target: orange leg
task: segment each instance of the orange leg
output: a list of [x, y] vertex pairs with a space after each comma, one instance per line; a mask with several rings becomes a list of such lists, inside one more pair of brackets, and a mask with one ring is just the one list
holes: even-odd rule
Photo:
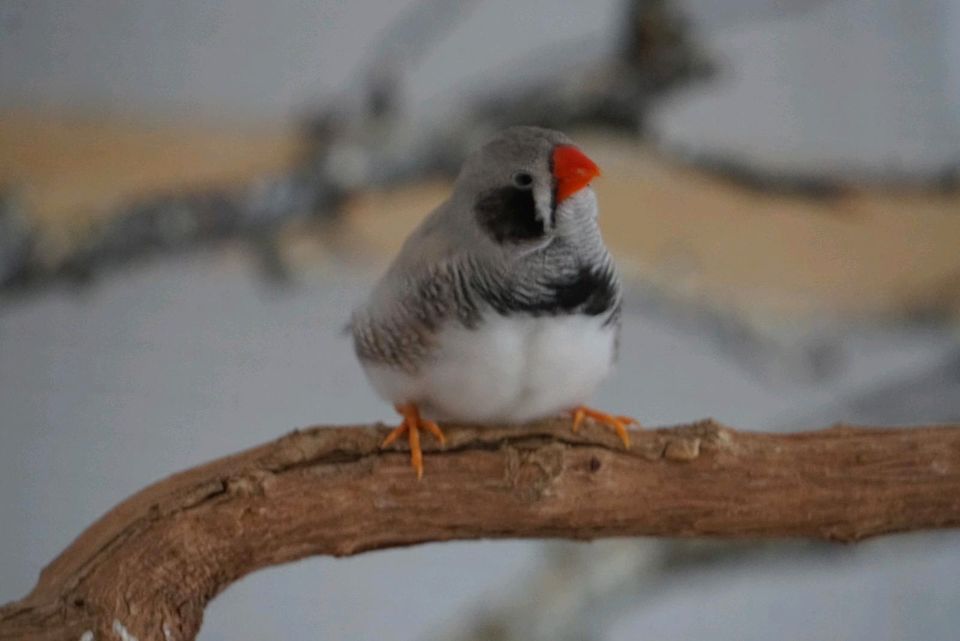
[[411, 463], [417, 475], [418, 481], [423, 475], [423, 457], [420, 442], [419, 430], [423, 428], [432, 434], [441, 444], [445, 444], [445, 437], [439, 426], [435, 422], [422, 418], [415, 404], [410, 403], [395, 406], [395, 410], [402, 415], [403, 419], [400, 425], [389, 433], [381, 444], [381, 448], [387, 447], [403, 434], [407, 433], [411, 454]]
[[626, 427], [632, 424], [639, 425], [638, 421], [631, 417], [625, 416], [611, 415], [582, 405], [570, 410], [573, 420], [573, 424], [572, 428], [574, 432], [578, 431], [584, 419], [589, 418], [605, 426], [614, 430], [621, 440], [626, 448], [630, 448], [630, 438]]

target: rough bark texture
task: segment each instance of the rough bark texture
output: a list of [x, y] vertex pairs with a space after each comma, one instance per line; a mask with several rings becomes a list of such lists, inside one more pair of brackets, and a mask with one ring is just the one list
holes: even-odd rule
[[819, 431], [788, 434], [743, 433], [708, 421], [672, 428], [633, 432], [634, 447], [626, 452], [613, 435], [593, 426], [575, 435], [564, 420], [510, 428], [447, 427], [448, 445], [444, 451], [426, 441], [426, 477], [417, 483], [405, 451], [379, 451], [378, 444], [386, 430], [381, 427], [318, 428], [295, 432], [268, 444], [175, 475], [134, 494], [95, 523], [43, 571], [36, 587], [24, 600], [0, 607], [0, 640], [25, 639], [177, 641], [192, 639], [200, 627], [205, 604], [233, 581], [256, 569], [317, 554], [350, 555], [372, 549], [454, 539], [525, 537], [593, 538], [614, 536], [811, 537], [849, 542], [889, 532], [960, 526], [960, 426], [878, 429], [841, 426]]

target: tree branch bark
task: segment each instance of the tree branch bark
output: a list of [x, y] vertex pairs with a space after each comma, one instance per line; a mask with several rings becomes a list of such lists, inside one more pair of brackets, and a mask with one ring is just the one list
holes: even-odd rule
[[613, 435], [592, 426], [574, 435], [568, 421], [558, 419], [520, 427], [447, 427], [448, 445], [444, 450], [426, 442], [426, 478], [417, 483], [404, 451], [378, 449], [385, 427], [312, 428], [169, 477], [133, 495], [93, 524], [41, 573], [38, 584], [25, 599], [0, 607], [0, 639], [185, 641], [196, 637], [206, 603], [233, 581], [257, 569], [318, 554], [344, 556], [374, 549], [453, 539], [559, 537], [581, 539], [616, 536], [809, 537], [849, 542], [890, 532], [960, 526], [960, 426], [887, 429], [839, 426], [819, 431], [788, 434], [743, 433], [709, 421], [665, 429], [634, 431], [634, 447], [627, 452]]

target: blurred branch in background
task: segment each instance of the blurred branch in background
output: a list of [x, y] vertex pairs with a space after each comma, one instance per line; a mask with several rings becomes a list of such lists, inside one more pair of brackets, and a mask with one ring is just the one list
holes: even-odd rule
[[691, 571], [702, 573], [716, 567], [734, 567], [747, 561], [755, 563], [763, 559], [804, 558], [823, 560], [824, 556], [840, 552], [837, 547], [814, 541], [738, 541], [624, 539], [598, 541], [589, 546], [566, 542], [550, 542], [545, 545], [544, 558], [537, 571], [521, 583], [498, 594], [494, 602], [432, 638], [460, 641], [600, 641], [608, 637], [611, 624], [624, 614], [654, 600]]
[[300, 220], [333, 217], [344, 194], [334, 185], [313, 172], [297, 169], [286, 175], [264, 176], [239, 189], [182, 190], [172, 193], [141, 197], [109, 216], [74, 230], [62, 243], [48, 238], [43, 227], [32, 225], [25, 215], [15, 192], [0, 194], [5, 205], [0, 212], [0, 223], [13, 231], [0, 245], [0, 294], [17, 295], [59, 282], [82, 284], [100, 274], [133, 261], [161, 253], [176, 252], [233, 239], [250, 242], [258, 250], [264, 242], [268, 247], [275, 243], [274, 237], [285, 226]]
[[[721, 177], [733, 184], [755, 191], [815, 199], [839, 199], [866, 186], [850, 180], [821, 173], [789, 173], [769, 170], [734, 156], [720, 156], [707, 153], [689, 153], [675, 148], [670, 155], [684, 159], [693, 166]], [[927, 175], [918, 177], [914, 172], [899, 175], [894, 172], [889, 172], [876, 182], [887, 186], [886, 189], [906, 189], [915, 191], [946, 194], [960, 193], [960, 153], [958, 159]]]
[[942, 356], [906, 376], [900, 376], [848, 394], [838, 402], [815, 411], [807, 411], [791, 418], [785, 427], [794, 427], [819, 423], [840, 416], [846, 417], [855, 416], [859, 422], [869, 423], [880, 422], [887, 424], [907, 424], [915, 421], [960, 422], [960, 350], [955, 339], [944, 350]]
[[[653, 99], [704, 74], [708, 66], [690, 42], [688, 25], [669, 1], [626, 2], [628, 19], [613, 58], [600, 69], [566, 70], [561, 81], [525, 90], [485, 97], [460, 120], [447, 124], [427, 140], [408, 140], [398, 131], [410, 125], [397, 114], [402, 102], [395, 94], [400, 91], [405, 67], [414, 64], [443, 33], [467, 14], [463, 5], [445, 0], [428, 0], [403, 13], [374, 49], [369, 68], [357, 74], [365, 79], [360, 106], [349, 100], [334, 100], [330, 107], [309, 118], [304, 130], [305, 150], [286, 173], [261, 176], [245, 187], [226, 189], [216, 187], [137, 197], [97, 224], [75, 230], [64, 249], [45, 253], [47, 229], [27, 225], [24, 217], [5, 214], [20, 236], [0, 246], [0, 292], [8, 294], [32, 290], [58, 281], [83, 282], [101, 272], [149, 254], [177, 251], [228, 239], [247, 240], [269, 257], [267, 274], [284, 274], [279, 250], [271, 249], [282, 226], [300, 220], [329, 220], [338, 216], [347, 193], [360, 189], [375, 189], [436, 174], [454, 175], [468, 150], [487, 132], [521, 122], [566, 129], [582, 124], [605, 125], [633, 136], [640, 132], [643, 114]], [[5, 202], [15, 201], [16, 193], [1, 193]]]
[[807, 323], [805, 329], [791, 332], [782, 321], [773, 328], [746, 317], [741, 309], [696, 295], [687, 295], [649, 280], [634, 279], [624, 296], [624, 311], [651, 318], [693, 337], [707, 338], [720, 354], [757, 379], [768, 383], [799, 383], [831, 379], [843, 370], [846, 359], [838, 329], [825, 322]]
[[[842, 366], [842, 357], [824, 328], [840, 305], [853, 317], [881, 313], [953, 322], [960, 313], [960, 289], [943, 274], [960, 266], [946, 259], [894, 267], [891, 257], [919, 244], [946, 245], [960, 223], [945, 221], [944, 212], [960, 209], [948, 172], [931, 179], [929, 197], [919, 193], [893, 195], [831, 176], [796, 176], [744, 167], [741, 160], [673, 153], [705, 171], [694, 170], [651, 152], [645, 116], [666, 96], [711, 77], [715, 69], [684, 13], [670, 0], [624, 1], [616, 39], [605, 60], [578, 68], [557, 69], [544, 80], [496, 88], [469, 100], [455, 118], [433, 123], [428, 132], [417, 132], [404, 110], [404, 77], [474, 6], [440, 0], [424, 0], [407, 9], [387, 28], [355, 75], [358, 85], [306, 118], [297, 132], [237, 145], [233, 155], [217, 151], [225, 141], [188, 132], [136, 137], [104, 127], [73, 136], [70, 127], [46, 127], [66, 135], [48, 136], [43, 121], [8, 121], [4, 145], [14, 174], [0, 179], [0, 301], [2, 305], [56, 283], [77, 286], [141, 258], [236, 242], [252, 251], [265, 277], [285, 283], [296, 273], [285, 238], [297, 235], [327, 242], [356, 218], [357, 204], [372, 194], [387, 193], [374, 217], [362, 217], [364, 226], [390, 228], [401, 238], [410, 228], [397, 225], [401, 185], [422, 184], [439, 175], [449, 179], [472, 148], [492, 131], [515, 123], [534, 123], [564, 129], [606, 130], [597, 145], [629, 158], [601, 189], [610, 241], [637, 288], [637, 311], [673, 322], [709, 339], [743, 368], [764, 379], [774, 369], [804, 381], [829, 376]], [[57, 194], [56, 180], [30, 190], [30, 168], [17, 172], [18, 161], [45, 155], [56, 157], [68, 185], [84, 178], [105, 188], [100, 199]], [[779, 319], [800, 312], [820, 319], [817, 331], [792, 337], [745, 314], [760, 292], [781, 298], [770, 307]], [[784, 274], [783, 282], [747, 283], [741, 263], [756, 264], [755, 274]], [[751, 255], [725, 260], [716, 253], [727, 239]], [[442, 189], [417, 201], [414, 220], [419, 220], [437, 201]], [[925, 216], [931, 224], [894, 229], [907, 216]], [[141, 168], [137, 155], [169, 157], [170, 162]], [[835, 218], [786, 231], [800, 216]], [[122, 150], [94, 176], [89, 161], [112, 158], [113, 145]], [[213, 166], [218, 164], [246, 167], [221, 179]], [[168, 181], [141, 178], [146, 170], [171, 177]], [[849, 230], [864, 222], [862, 243]], [[636, 208], [640, 201], [647, 221], [639, 226]], [[779, 242], [792, 262], [774, 255]], [[884, 257], [873, 250], [883, 242], [890, 248]], [[395, 252], [395, 245], [373, 247], [376, 252]], [[691, 276], [706, 287], [685, 287]], [[678, 254], [682, 270], [697, 272], [674, 274]], [[41, 161], [36, 172], [50, 171]]]
[[516, 90], [510, 95], [492, 95], [479, 100], [469, 117], [493, 130], [515, 124], [536, 124], [554, 129], [568, 130], [586, 125], [604, 127], [627, 136], [645, 135], [645, 116], [656, 101], [678, 89], [710, 77], [714, 69], [706, 53], [701, 50], [686, 16], [674, 0], [634, 0], [624, 3], [625, 14], [616, 46], [610, 59], [598, 67], [560, 70], [550, 82]]

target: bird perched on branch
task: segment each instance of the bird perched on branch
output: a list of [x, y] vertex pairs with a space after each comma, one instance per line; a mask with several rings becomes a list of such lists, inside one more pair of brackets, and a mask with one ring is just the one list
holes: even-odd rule
[[589, 185], [600, 173], [597, 166], [561, 132], [533, 127], [512, 127], [502, 132], [466, 160], [449, 198], [432, 212], [411, 235], [364, 305], [353, 313], [351, 327], [355, 349], [371, 385], [403, 415], [402, 424], [386, 437], [384, 447], [406, 433], [418, 479], [424, 473], [419, 431], [424, 428], [443, 443], [444, 435], [436, 422], [517, 423], [568, 411], [573, 417], [575, 431], [586, 417], [613, 428], [627, 447], [629, 417], [609, 415], [583, 405], [611, 369], [618, 342], [621, 288], [615, 265], [600, 235], [596, 197]]

